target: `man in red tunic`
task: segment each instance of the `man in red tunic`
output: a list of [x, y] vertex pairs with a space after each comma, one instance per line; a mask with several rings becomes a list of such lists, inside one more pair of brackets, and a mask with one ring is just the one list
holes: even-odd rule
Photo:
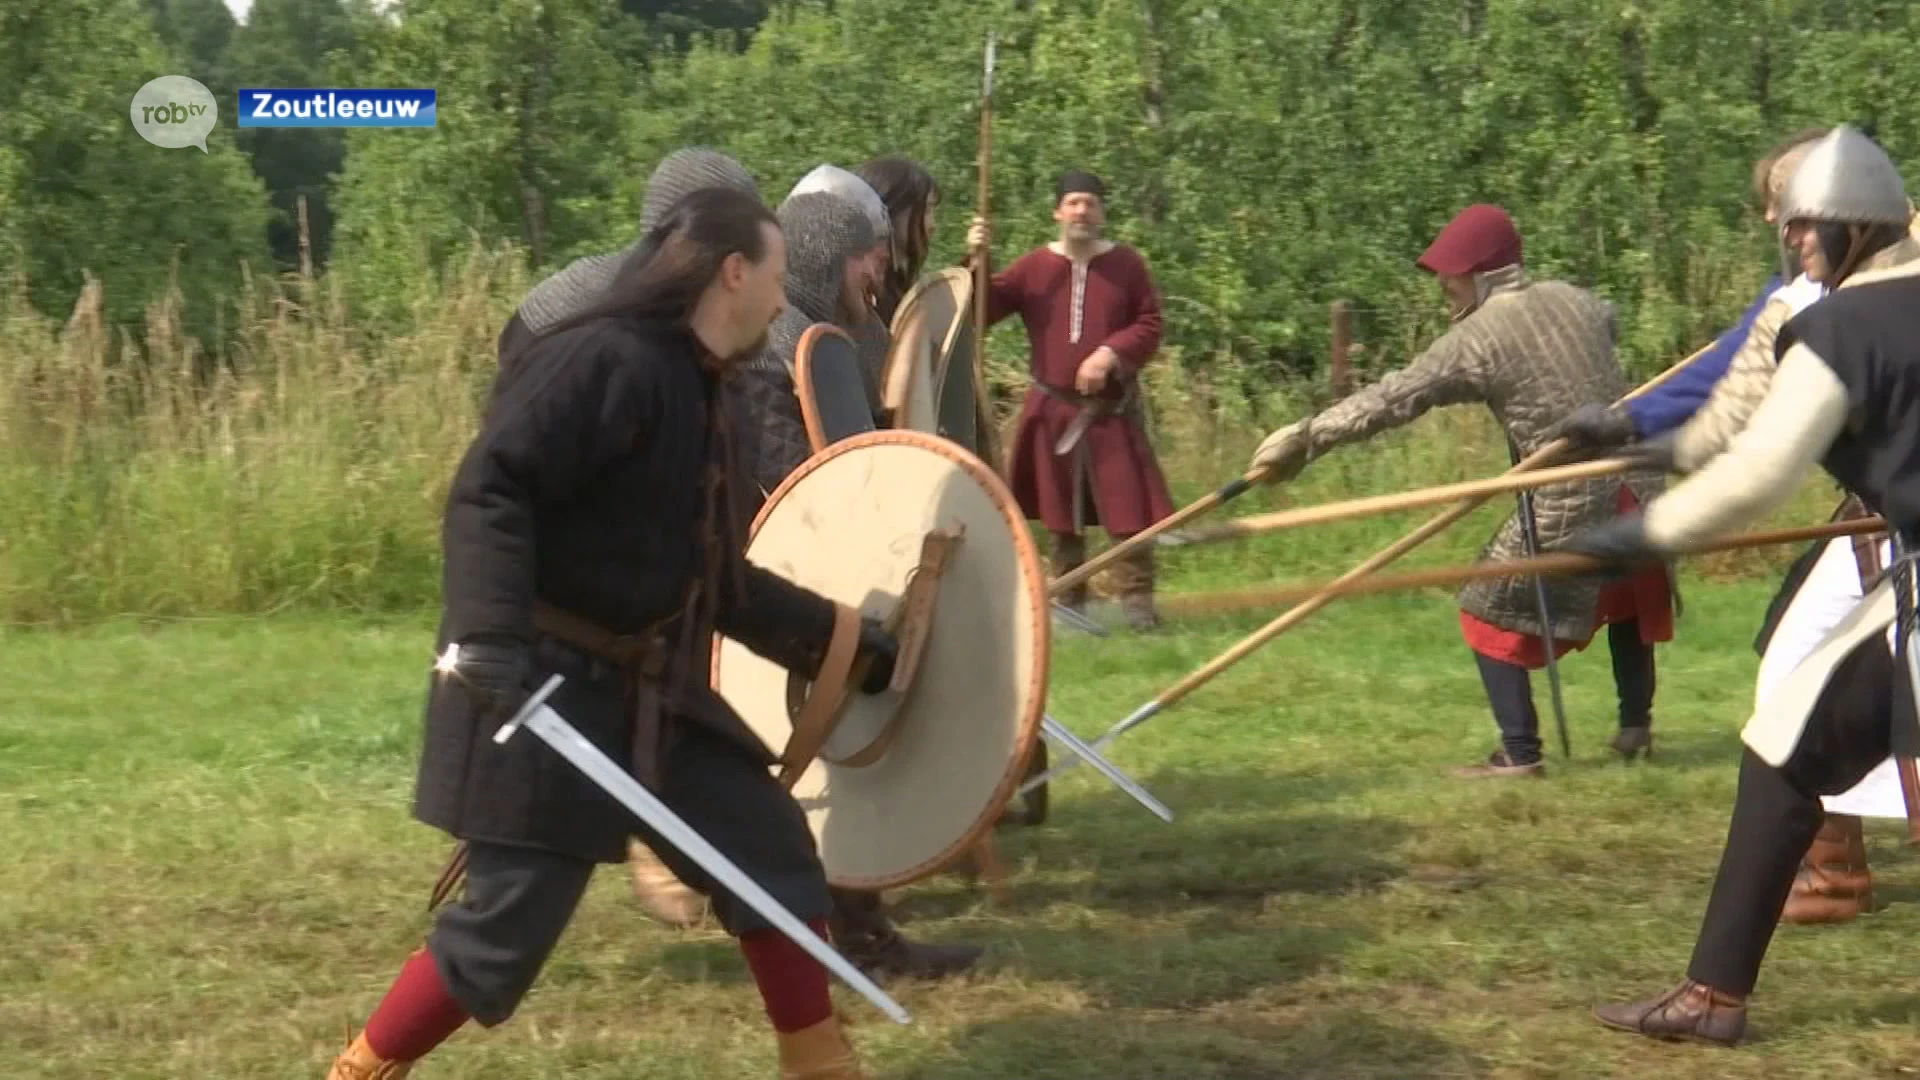
[[[990, 325], [1017, 312], [1030, 342], [1032, 383], [1023, 403], [1007, 464], [1010, 486], [1029, 520], [1041, 520], [1052, 536], [1051, 571], [1057, 577], [1085, 562], [1085, 526], [1098, 523], [1118, 543], [1173, 512], [1169, 491], [1146, 436], [1139, 398], [1139, 372], [1156, 351], [1162, 334], [1158, 295], [1144, 260], [1134, 248], [1102, 239], [1104, 185], [1092, 174], [1071, 170], [1057, 182], [1054, 218], [1060, 227], [1059, 239], [1026, 253], [992, 278], [987, 318]], [[1153, 601], [1153, 559], [1150, 545], [1119, 564], [1121, 603], [1130, 626], [1145, 630], [1157, 624]], [[985, 252], [991, 243], [988, 223], [976, 218], [968, 238], [970, 252]], [[1060, 599], [1076, 610], [1085, 604], [1083, 587]]]

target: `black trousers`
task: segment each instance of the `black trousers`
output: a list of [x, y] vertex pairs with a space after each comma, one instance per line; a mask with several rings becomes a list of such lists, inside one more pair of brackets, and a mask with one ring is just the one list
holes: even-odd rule
[[[1535, 708], [1528, 669], [1474, 653], [1475, 657], [1504, 748], [1514, 763], [1523, 764], [1539, 761], [1542, 756], [1538, 714]], [[1619, 706], [1619, 723], [1622, 728], [1649, 726], [1657, 680], [1654, 647], [1641, 641], [1638, 620], [1608, 625], [1607, 637]]]
[[[440, 909], [426, 943], [445, 988], [470, 1016], [487, 1027], [509, 1018], [536, 978], [572, 916], [596, 866], [593, 862], [537, 848], [496, 844], [470, 838], [465, 897]], [[676, 725], [663, 762], [661, 800], [802, 921], [824, 918], [830, 909], [827, 882], [802, 810], [772, 775], [724, 738], [693, 725]], [[769, 922], [716, 883], [694, 863], [635, 819], [634, 831], [685, 884], [711, 897], [717, 919], [734, 937], [772, 927]]]
[[1891, 753], [1894, 718], [1907, 700], [1905, 672], [1899, 671], [1883, 638], [1876, 637], [1855, 650], [1837, 667], [1794, 752], [1780, 768], [1772, 767], [1744, 747], [1736, 799], [1723, 855], [1688, 970], [1690, 979], [1727, 993], [1744, 996], [1751, 993], [1798, 868], [1825, 816], [1819, 798], [1849, 790]]

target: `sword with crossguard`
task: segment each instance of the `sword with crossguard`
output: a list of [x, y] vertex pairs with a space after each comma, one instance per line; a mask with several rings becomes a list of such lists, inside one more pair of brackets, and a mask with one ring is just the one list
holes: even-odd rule
[[[892, 1019], [901, 1024], [911, 1023], [911, 1016], [903, 1008], [653, 794], [578, 731], [546, 702], [565, 680], [554, 673], [494, 736], [494, 743], [503, 744], [524, 728], [540, 738], [660, 836]], [[450, 645], [435, 666], [436, 671], [458, 677], [458, 645]]]

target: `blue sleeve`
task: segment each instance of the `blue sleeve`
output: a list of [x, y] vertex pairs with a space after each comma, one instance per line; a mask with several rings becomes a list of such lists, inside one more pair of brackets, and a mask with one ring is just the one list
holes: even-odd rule
[[1762, 309], [1780, 283], [1777, 277], [1770, 279], [1756, 300], [1743, 314], [1739, 322], [1715, 341], [1706, 353], [1649, 393], [1633, 400], [1625, 406], [1632, 422], [1636, 438], [1647, 439], [1681, 426], [1701, 407], [1710, 395], [1714, 385], [1723, 377]]

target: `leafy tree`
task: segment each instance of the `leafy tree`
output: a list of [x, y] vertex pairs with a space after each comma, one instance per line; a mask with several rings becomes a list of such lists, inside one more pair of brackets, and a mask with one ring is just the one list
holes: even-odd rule
[[396, 301], [381, 295], [377, 282], [416, 279], [477, 238], [518, 240], [536, 266], [548, 266], [618, 240], [630, 242], [635, 218], [621, 216], [615, 207], [630, 204], [636, 178], [621, 156], [638, 86], [636, 75], [622, 69], [611, 44], [620, 13], [613, 0], [415, 0], [398, 5], [398, 25], [364, 52], [368, 83], [437, 88], [438, 124], [434, 130], [358, 130], [347, 133], [348, 155], [337, 198], [336, 260], [349, 260], [365, 290], [356, 298], [364, 309], [396, 316]]
[[0, 34], [10, 47], [0, 51], [0, 209], [0, 218], [29, 277], [31, 299], [41, 310], [64, 315], [89, 273], [102, 280], [110, 318], [131, 322], [175, 280], [195, 330], [209, 334], [218, 323], [218, 302], [233, 295], [243, 262], [264, 268], [264, 195], [224, 123], [210, 134], [205, 155], [196, 149], [164, 149], [147, 143], [132, 129], [128, 107], [135, 92], [151, 78], [183, 71], [186, 62], [161, 44], [144, 0], [17, 0], [0, 9]]
[[[355, 62], [356, 23], [340, 0], [254, 0], [246, 23], [236, 33], [225, 64], [235, 86], [275, 87], [352, 86], [362, 77]], [[338, 129], [294, 128], [256, 128], [237, 131], [237, 141], [250, 155], [254, 169], [269, 191], [274, 213], [268, 227], [268, 241], [282, 266], [298, 265], [298, 201], [305, 198], [313, 264], [324, 265], [331, 251], [333, 223], [332, 176], [343, 168], [346, 148], [345, 132]]]

